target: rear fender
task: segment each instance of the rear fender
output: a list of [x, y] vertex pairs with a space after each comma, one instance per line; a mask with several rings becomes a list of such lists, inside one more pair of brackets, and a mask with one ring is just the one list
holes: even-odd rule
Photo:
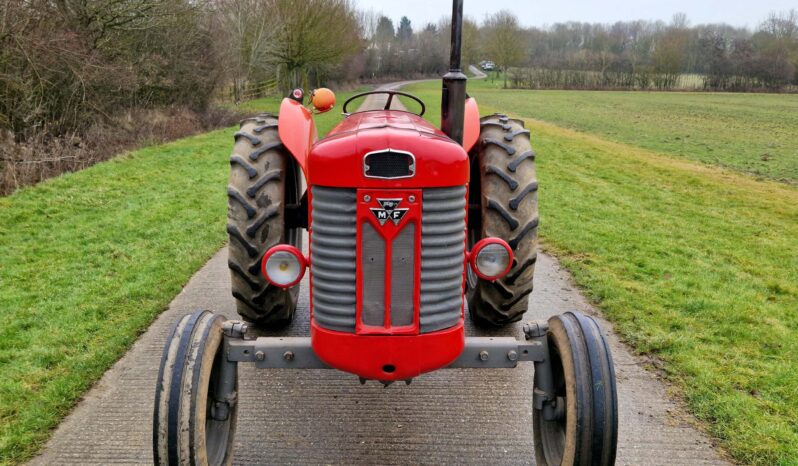
[[464, 122], [463, 147], [467, 153], [474, 147], [479, 138], [480, 130], [480, 122], [479, 111], [476, 100], [472, 97], [466, 99], [465, 105]]
[[284, 98], [280, 107], [278, 122], [279, 137], [286, 148], [292, 155], [301, 168], [306, 180], [308, 175], [307, 168], [307, 164], [308, 158], [311, 148], [318, 138], [315, 124], [310, 111], [297, 101], [288, 98]]

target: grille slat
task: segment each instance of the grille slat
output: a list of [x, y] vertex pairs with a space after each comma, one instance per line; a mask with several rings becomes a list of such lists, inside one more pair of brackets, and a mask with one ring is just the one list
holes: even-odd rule
[[319, 236], [316, 241], [320, 245], [332, 248], [341, 248], [350, 246], [350, 238], [339, 238], [320, 235]]
[[454, 187], [452, 188], [432, 188], [423, 190], [422, 207], [421, 289], [420, 327], [422, 333], [448, 328], [458, 323], [461, 315], [462, 303], [462, 278], [464, 262], [465, 218], [466, 187]]
[[[455, 272], [462, 275], [463, 270], [464, 258], [453, 257], [443, 258], [437, 258], [433, 256], [427, 256], [425, 261], [425, 257], [422, 255], [422, 268], [438, 271], [435, 276], [436, 279], [444, 275], [437, 275], [446, 273], [448, 277]], [[422, 282], [422, 287], [424, 286]]]
[[[429, 224], [422, 228], [425, 234], [431, 238], [458, 234], [462, 231], [460, 227], [459, 222], [455, 222], [455, 224]], [[462, 223], [464, 224], [464, 220]]]
[[322, 248], [318, 248], [314, 252], [317, 257], [323, 257], [332, 260], [354, 260], [356, 256], [356, 251], [346, 250], [348, 249], [343, 249], [339, 246], [330, 246], [324, 245], [319, 242], [318, 246], [322, 246]]
[[354, 316], [339, 317], [328, 314], [318, 314], [314, 313], [314, 317], [320, 326], [327, 329], [354, 332], [354, 323]]
[[463, 211], [460, 209], [453, 211], [448, 210], [444, 211], [439, 210], [435, 211], [425, 212], [426, 213], [433, 214], [424, 219], [426, 225], [437, 225], [441, 224], [446, 225], [456, 225], [459, 221], [463, 219]]
[[354, 189], [329, 188], [314, 186], [311, 189], [312, 200], [311, 253], [312, 257], [311, 264], [314, 318], [320, 326], [333, 330], [353, 332], [355, 327], [355, 298], [356, 248], [356, 193]]
[[[351, 260], [347, 259], [341, 259], [333, 257], [328, 257], [319, 252], [320, 246], [312, 244], [313, 250], [312, 249], [313, 261], [312, 267], [318, 265], [318, 267], [333, 273], [337, 273], [351, 271], [354, 275], [355, 269], [354, 263], [350, 266], [349, 262], [354, 262], [354, 259]], [[354, 245], [354, 237], [351, 244]]]
[[440, 247], [449, 245], [455, 243], [460, 244], [464, 244], [465, 238], [465, 232], [461, 232], [460, 234], [451, 235], [447, 236], [439, 236], [422, 238], [422, 246], [427, 247]]
[[438, 280], [434, 283], [425, 285], [424, 288], [427, 291], [435, 291], [444, 292], [448, 290], [457, 289], [461, 285], [460, 281], [462, 278], [459, 273], [456, 275], [452, 274], [454, 278], [446, 279], [442, 279]]
[[457, 256], [457, 254], [462, 252], [461, 250], [463, 246], [461, 244], [457, 245], [450, 245], [444, 246], [428, 247], [427, 257], [431, 259], [450, 259]]
[[459, 290], [454, 291], [450, 288], [449, 290], [443, 292], [439, 291], [433, 294], [428, 292], [425, 296], [420, 299], [423, 306], [425, 304], [430, 305], [435, 305], [444, 303], [450, 301], [451, 299], [458, 298], [460, 294]]
[[[326, 270], [313, 264], [312, 272], [314, 277], [318, 277], [325, 282], [334, 282], [351, 283], [354, 291], [356, 277], [355, 273], [341, 273], [337, 271], [332, 271]], [[342, 285], [336, 285], [339, 287]]]
[[451, 199], [435, 200], [432, 206], [431, 206], [424, 210], [431, 213], [434, 212], [453, 212], [458, 211], [465, 208], [466, 203], [466, 199], [464, 198], [462, 199]]
[[317, 287], [314, 291], [314, 299], [318, 301], [324, 301], [328, 303], [334, 304], [345, 305], [355, 305], [355, 297], [353, 296], [350, 297], [339, 292], [332, 292], [327, 290], [323, 290], [321, 287]]
[[323, 235], [329, 235], [334, 236], [347, 237], [356, 235], [356, 230], [354, 224], [351, 227], [343, 225], [335, 226], [336, 225], [330, 226], [316, 223], [318, 224], [314, 226], [314, 231], [319, 233]]

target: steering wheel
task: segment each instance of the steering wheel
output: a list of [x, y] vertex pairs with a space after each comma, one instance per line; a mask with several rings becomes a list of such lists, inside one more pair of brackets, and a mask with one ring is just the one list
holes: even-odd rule
[[344, 114], [348, 114], [347, 107], [352, 101], [361, 97], [376, 94], [387, 94], [388, 96], [386, 103], [383, 110], [389, 110], [394, 96], [397, 95], [412, 99], [420, 105], [421, 109], [417, 116], [423, 116], [426, 109], [425, 104], [417, 97], [410, 94], [399, 91], [387, 90], [378, 90], [376, 91], [371, 91], [358, 94], [351, 97], [347, 100], [345, 102], [342, 110]]

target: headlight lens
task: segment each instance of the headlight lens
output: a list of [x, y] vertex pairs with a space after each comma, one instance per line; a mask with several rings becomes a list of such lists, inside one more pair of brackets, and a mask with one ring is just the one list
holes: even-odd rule
[[306, 264], [304, 258], [294, 247], [281, 245], [276, 247], [265, 255], [262, 267], [262, 271], [266, 279], [275, 286], [286, 288], [290, 287], [298, 283], [304, 274]]
[[481, 279], [494, 280], [502, 277], [508, 273], [513, 259], [512, 252], [507, 243], [500, 239], [496, 238], [485, 238], [477, 243], [472, 251], [471, 265], [473, 270]]

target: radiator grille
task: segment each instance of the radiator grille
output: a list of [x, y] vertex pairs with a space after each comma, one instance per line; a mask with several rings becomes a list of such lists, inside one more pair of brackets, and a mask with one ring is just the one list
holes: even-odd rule
[[[356, 193], [354, 189], [332, 188], [312, 186], [311, 264], [314, 317], [320, 326], [332, 330], [354, 332], [356, 315]], [[457, 324], [461, 316], [464, 261], [466, 187], [428, 188], [422, 191], [420, 306], [420, 333], [426, 333], [447, 328]], [[414, 306], [412, 298], [415, 286], [414, 267], [414, 249], [415, 227], [409, 223], [393, 242], [392, 266], [391, 326], [412, 325]], [[384, 261], [384, 241], [370, 236], [379, 236], [374, 229], [368, 230], [364, 224], [364, 252], [360, 266], [364, 274], [363, 305], [363, 318], [366, 325], [384, 325], [384, 263], [377, 263], [379, 257]], [[373, 244], [376, 250], [371, 254], [366, 254], [367, 244]]]
[[355, 327], [356, 288], [356, 194], [354, 189], [329, 188], [315, 186], [311, 188], [312, 202], [311, 267], [314, 317], [320, 326], [333, 330], [353, 332]]
[[462, 305], [462, 283], [464, 267], [466, 187], [454, 187], [452, 188], [430, 188], [423, 191], [422, 208], [421, 282], [420, 331], [424, 333], [451, 327], [460, 320]]

